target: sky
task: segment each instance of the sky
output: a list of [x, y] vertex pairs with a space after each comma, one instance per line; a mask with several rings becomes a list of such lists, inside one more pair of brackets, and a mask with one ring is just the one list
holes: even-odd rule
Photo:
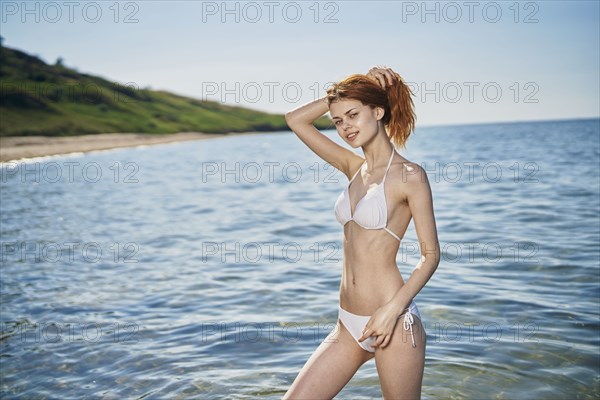
[[275, 113], [283, 113], [324, 95], [328, 85], [354, 73], [367, 73], [372, 66], [384, 65], [399, 73], [413, 90], [418, 126], [596, 117], [600, 116], [599, 1], [321, 1], [112, 1], [0, 1], [0, 30], [5, 46], [19, 49], [52, 64], [61, 56], [66, 66], [133, 87], [169, 91], [177, 94]]

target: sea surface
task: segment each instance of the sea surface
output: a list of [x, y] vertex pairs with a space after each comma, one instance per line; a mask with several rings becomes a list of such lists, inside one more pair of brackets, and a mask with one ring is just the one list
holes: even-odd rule
[[[280, 399], [310, 355], [333, 328], [337, 317], [341, 262], [342, 229], [333, 216], [333, 205], [348, 179], [318, 158], [290, 131], [79, 154], [2, 164], [0, 180], [0, 294], [0, 398], [104, 399]], [[600, 395], [600, 127], [599, 119], [585, 120], [428, 127], [419, 127], [400, 154], [428, 170], [443, 258], [436, 272], [416, 298], [428, 336], [422, 399], [597, 399]], [[382, 398], [374, 359], [363, 365], [336, 399]], [[398, 267], [406, 280], [419, 259], [415, 229], [411, 222], [398, 253]], [[335, 131], [324, 132], [341, 144]]]

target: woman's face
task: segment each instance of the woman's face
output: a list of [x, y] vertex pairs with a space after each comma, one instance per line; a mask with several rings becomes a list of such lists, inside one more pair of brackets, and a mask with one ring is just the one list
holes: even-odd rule
[[341, 138], [345, 140], [351, 147], [357, 148], [369, 142], [378, 132], [379, 127], [378, 123], [384, 114], [382, 108], [372, 108], [363, 104], [357, 100], [345, 99], [334, 102], [330, 104], [330, 112], [337, 131]]

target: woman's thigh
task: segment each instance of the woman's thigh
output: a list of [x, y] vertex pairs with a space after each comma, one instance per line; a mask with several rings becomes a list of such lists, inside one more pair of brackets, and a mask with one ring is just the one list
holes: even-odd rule
[[283, 398], [284, 399], [331, 399], [337, 395], [350, 380], [362, 364], [371, 359], [374, 355], [362, 349], [339, 320], [336, 327], [318, 347], [305, 364]]
[[399, 319], [394, 329], [393, 335], [388, 345], [384, 348], [376, 348], [375, 355], [376, 365], [384, 399], [420, 399], [425, 360], [426, 333], [420, 319], [415, 316], [413, 327], [414, 338], [416, 347], [413, 347], [410, 331], [404, 330], [402, 318]]

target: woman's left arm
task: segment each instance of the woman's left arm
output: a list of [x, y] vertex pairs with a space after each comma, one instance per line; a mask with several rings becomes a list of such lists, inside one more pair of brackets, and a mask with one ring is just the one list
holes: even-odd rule
[[407, 188], [407, 201], [412, 214], [419, 242], [421, 258], [409, 278], [388, 303], [379, 308], [371, 317], [363, 330], [363, 335], [357, 340], [361, 342], [370, 336], [378, 337], [373, 346], [386, 347], [390, 341], [393, 330], [398, 319], [416, 295], [426, 284], [437, 268], [440, 258], [440, 251], [434, 214], [431, 188], [425, 171], [419, 166], [411, 163], [410, 167], [414, 169], [403, 176], [403, 187]]
[[440, 260], [440, 249], [433, 206], [432, 192], [426, 172], [423, 168], [415, 164], [409, 164], [413, 170], [405, 175], [408, 205], [412, 215], [419, 243], [421, 258], [409, 278], [388, 304], [391, 308], [398, 311], [398, 316], [408, 307], [411, 301], [429, 280], [436, 270]]

